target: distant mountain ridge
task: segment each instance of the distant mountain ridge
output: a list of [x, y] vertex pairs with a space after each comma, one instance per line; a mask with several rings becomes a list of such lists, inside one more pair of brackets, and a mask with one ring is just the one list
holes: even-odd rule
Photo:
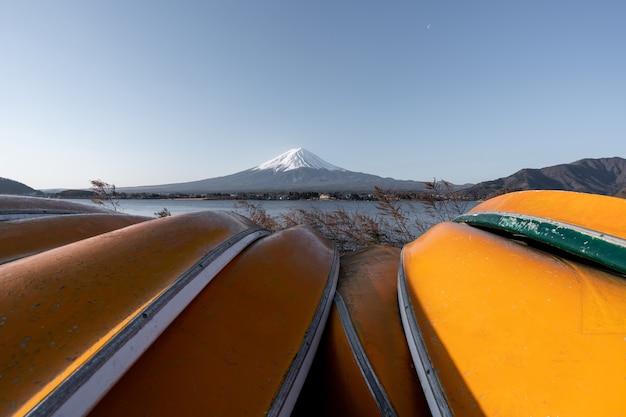
[[347, 170], [329, 163], [303, 148], [294, 148], [268, 161], [249, 169], [225, 176], [183, 183], [133, 187], [119, 187], [119, 191], [134, 193], [183, 193], [187, 194], [220, 193], [261, 193], [284, 192], [314, 192], [327, 193], [331, 192], [364, 193], [373, 192], [375, 186], [409, 192], [419, 192], [425, 189], [424, 183], [420, 181], [399, 180]]
[[27, 196], [39, 196], [43, 194], [43, 193], [28, 186], [20, 182], [6, 178], [0, 177], [0, 194], [22, 195]]
[[[341, 192], [350, 193], [371, 193], [375, 186], [396, 191], [413, 192], [425, 192], [424, 182], [419, 181], [399, 180], [347, 170], [329, 163], [303, 148], [295, 148], [253, 168], [230, 175], [183, 183], [130, 187], [118, 187], [119, 192], [133, 193], [182, 194], [240, 193], [316, 192], [323, 193]], [[523, 169], [509, 176], [468, 186], [454, 186], [465, 198], [479, 200], [507, 192], [521, 190], [544, 189], [565, 190], [616, 196], [626, 198], [626, 159], [619, 157], [612, 158], [584, 159], [571, 163], [563, 164], [537, 169]], [[0, 177], [0, 194], [33, 195], [42, 195], [43, 193], [16, 181]]]
[[626, 159], [617, 157], [595, 159], [587, 158], [567, 164], [563, 164], [537, 169], [523, 169], [507, 177], [479, 183], [463, 191], [469, 198], [478, 199], [484, 199], [494, 195], [512, 191], [544, 189], [573, 191], [609, 195], [623, 195], [626, 188]]

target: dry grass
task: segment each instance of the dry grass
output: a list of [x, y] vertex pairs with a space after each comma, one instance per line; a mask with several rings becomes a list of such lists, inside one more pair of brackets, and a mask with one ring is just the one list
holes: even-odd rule
[[[339, 205], [334, 211], [323, 211], [314, 207], [307, 209], [292, 209], [276, 217], [270, 216], [261, 204], [248, 201], [239, 201], [236, 205], [236, 211], [243, 210], [245, 215], [259, 225], [271, 231], [277, 231], [298, 225], [307, 225], [320, 231], [325, 237], [334, 242], [342, 254], [365, 246], [376, 245], [385, 245], [401, 247], [417, 238], [436, 223], [450, 220], [466, 211], [467, 201], [463, 200], [448, 181], [435, 180], [426, 184], [426, 192], [413, 195], [375, 188], [374, 194], [377, 201], [375, 214], [363, 214], [357, 211], [351, 213]], [[99, 180], [91, 180], [92, 201], [116, 211], [120, 208], [115, 185]], [[165, 208], [154, 215], [158, 217], [165, 217], [172, 214]]]
[[427, 184], [427, 193], [411, 196], [402, 195], [396, 192], [376, 188], [374, 192], [377, 201], [375, 214], [363, 214], [357, 211], [349, 212], [339, 205], [334, 211], [323, 211], [314, 207], [306, 209], [292, 209], [276, 217], [269, 216], [261, 204], [248, 201], [237, 202], [236, 209], [244, 211], [244, 215], [268, 230], [276, 231], [297, 225], [307, 225], [320, 231], [325, 237], [334, 242], [342, 253], [352, 251], [361, 247], [378, 244], [400, 247], [414, 240], [436, 223], [450, 220], [466, 211], [467, 203], [458, 196], [448, 182], [436, 180]]

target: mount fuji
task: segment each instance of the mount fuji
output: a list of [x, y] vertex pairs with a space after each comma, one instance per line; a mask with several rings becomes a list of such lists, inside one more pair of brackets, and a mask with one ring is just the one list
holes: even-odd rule
[[331, 164], [323, 160], [316, 155], [302, 148], [298, 148], [296, 149], [292, 149], [282, 154], [275, 158], [257, 166], [253, 170], [259, 171], [271, 169], [275, 172], [282, 172], [302, 168], [325, 169], [332, 171], [346, 171], [346, 170]]
[[310, 192], [331, 193], [335, 192], [358, 193], [372, 192], [376, 186], [386, 189], [411, 192], [424, 190], [424, 182], [399, 180], [346, 170], [325, 161], [313, 153], [302, 148], [296, 148], [288, 151], [274, 158], [255, 167], [229, 175], [183, 183], [132, 187], [121, 187], [117, 190], [130, 193], [189, 194], [222, 193], [255, 193], [278, 192]]

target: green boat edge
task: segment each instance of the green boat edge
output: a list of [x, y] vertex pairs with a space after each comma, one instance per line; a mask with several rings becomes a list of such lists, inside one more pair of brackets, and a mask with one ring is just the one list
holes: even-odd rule
[[463, 223], [477, 227], [496, 230], [524, 237], [533, 241], [548, 245], [557, 249], [598, 264], [622, 274], [626, 274], [626, 240], [609, 234], [560, 221], [516, 213], [491, 211], [464, 214], [452, 220], [457, 223]]

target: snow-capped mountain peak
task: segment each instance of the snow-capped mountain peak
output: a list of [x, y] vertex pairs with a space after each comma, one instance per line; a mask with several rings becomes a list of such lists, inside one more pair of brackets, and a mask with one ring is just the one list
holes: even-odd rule
[[272, 170], [275, 172], [283, 172], [301, 168], [326, 169], [332, 171], [345, 171], [345, 169], [338, 167], [327, 162], [303, 148], [294, 148], [272, 159], [257, 166], [252, 170]]

